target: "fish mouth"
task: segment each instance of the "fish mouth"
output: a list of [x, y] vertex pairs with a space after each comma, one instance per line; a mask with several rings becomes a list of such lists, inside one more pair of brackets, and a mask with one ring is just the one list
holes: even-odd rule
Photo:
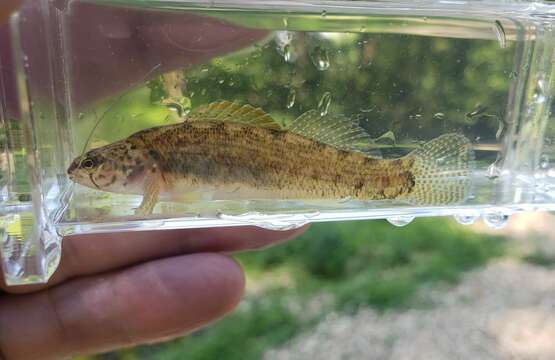
[[78, 167], [79, 166], [79, 162], [75, 160], [71, 163], [71, 164], [67, 170], [67, 173], [69, 176], [71, 178], [74, 172]]

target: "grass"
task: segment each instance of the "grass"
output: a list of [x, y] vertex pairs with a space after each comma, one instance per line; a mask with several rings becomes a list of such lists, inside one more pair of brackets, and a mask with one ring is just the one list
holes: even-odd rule
[[555, 257], [540, 251], [536, 251], [536, 252], [524, 256], [522, 260], [526, 262], [531, 264], [548, 268], [552, 268], [555, 267]]
[[[296, 240], [263, 251], [241, 254], [237, 258], [242, 263], [253, 286], [263, 284], [262, 290], [248, 296], [236, 312], [219, 322], [190, 336], [155, 346], [144, 346], [106, 355], [102, 358], [127, 360], [138, 359], [192, 359], [199, 360], [220, 358], [231, 359], [259, 359], [266, 350], [283, 344], [300, 332], [308, 329], [329, 312], [334, 311], [353, 313], [359, 308], [370, 306], [379, 310], [412, 306], [418, 290], [426, 286], [456, 282], [464, 272], [483, 265], [490, 259], [503, 253], [505, 244], [498, 238], [476, 234], [446, 219], [420, 219], [403, 228], [396, 228], [383, 221], [352, 222], [316, 224], [305, 234]], [[287, 278], [286, 285], [276, 285], [275, 274]], [[323, 294], [328, 301], [319, 301]]]

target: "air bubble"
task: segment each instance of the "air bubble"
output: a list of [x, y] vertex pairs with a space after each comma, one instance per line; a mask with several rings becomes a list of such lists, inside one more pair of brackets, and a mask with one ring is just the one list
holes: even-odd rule
[[402, 227], [407, 225], [413, 221], [415, 217], [413, 216], [406, 215], [403, 215], [399, 216], [395, 216], [387, 218], [387, 221], [391, 224], [398, 227]]
[[549, 157], [547, 154], [542, 154], [540, 157], [539, 161], [539, 165], [541, 169], [548, 169], [550, 164]]
[[325, 92], [319, 102], [318, 106], [318, 110], [319, 110], [322, 117], [327, 115], [331, 104], [332, 98], [332, 96], [330, 92]]
[[433, 115], [433, 119], [438, 120], [443, 120], [445, 118], [445, 114], [440, 112], [437, 113]]
[[474, 223], [480, 216], [478, 212], [476, 211], [466, 211], [454, 215], [453, 217], [456, 222], [463, 225], [470, 225]]
[[287, 98], [286, 107], [288, 109], [292, 108], [294, 106], [296, 98], [296, 91], [294, 88], [290, 88]]
[[500, 229], [504, 227], [508, 222], [509, 218], [509, 214], [504, 211], [498, 210], [500, 211], [490, 211], [482, 215], [482, 219], [485, 224], [491, 228], [496, 229]]
[[496, 20], [494, 24], [494, 32], [498, 42], [500, 48], [506, 48], [506, 34], [504, 29], [500, 21]]
[[330, 63], [327, 51], [326, 49], [320, 46], [316, 46], [318, 47], [315, 47], [311, 54], [311, 60], [318, 70], [323, 71], [327, 70], [330, 66]]

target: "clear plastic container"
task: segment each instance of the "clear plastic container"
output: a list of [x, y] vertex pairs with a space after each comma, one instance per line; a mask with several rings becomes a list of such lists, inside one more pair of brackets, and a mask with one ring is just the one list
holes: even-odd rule
[[[8, 285], [46, 282], [59, 263], [62, 237], [69, 234], [238, 225], [255, 225], [273, 229], [287, 229], [318, 221], [385, 218], [399, 227], [420, 216], [451, 216], [464, 225], [481, 218], [492, 227], [501, 227], [515, 211], [555, 210], [555, 122], [551, 111], [554, 82], [555, 4], [527, 1], [299, 1], [290, 0], [198, 1], [164, 0], [62, 1], [29, 1], [0, 32], [0, 118], [2, 122], [0, 165], [0, 220], [2, 265]], [[144, 153], [156, 148], [157, 156], [172, 162], [152, 169], [189, 179], [173, 187], [174, 196], [155, 198], [145, 182], [140, 190], [118, 191], [67, 175], [77, 168], [96, 167], [87, 151], [125, 139], [137, 131], [183, 122], [191, 123], [188, 134], [204, 134], [195, 154], [187, 141], [178, 145], [173, 137], [158, 136], [157, 148], [147, 141], [138, 147]], [[203, 119], [202, 106], [223, 101], [259, 108], [273, 118], [271, 127], [247, 124], [236, 114], [224, 120], [222, 114]], [[375, 168], [372, 182], [353, 182], [368, 165], [399, 158], [413, 159], [410, 166], [402, 162], [388, 162], [389, 173], [397, 166], [397, 181]], [[274, 134], [265, 146], [249, 147], [233, 141], [253, 141], [248, 126], [262, 127], [261, 135]], [[194, 127], [218, 126], [218, 122], [226, 122], [222, 145]], [[320, 118], [312, 135], [294, 121], [305, 113]], [[339, 142], [338, 126], [360, 135]], [[242, 162], [226, 162], [221, 148], [238, 155]], [[152, 212], [141, 202], [146, 192], [154, 199]], [[353, 167], [330, 163], [343, 158], [353, 161]], [[231, 129], [240, 129], [242, 136], [225, 138]], [[397, 195], [391, 195], [391, 182], [400, 181]], [[417, 154], [431, 155], [434, 163], [424, 163]], [[118, 169], [129, 175], [134, 169], [120, 163]], [[273, 161], [266, 168], [258, 163], [265, 156]], [[293, 167], [283, 159], [292, 159], [301, 165]], [[130, 148], [113, 156], [131, 155]], [[441, 198], [440, 192], [459, 194]]]

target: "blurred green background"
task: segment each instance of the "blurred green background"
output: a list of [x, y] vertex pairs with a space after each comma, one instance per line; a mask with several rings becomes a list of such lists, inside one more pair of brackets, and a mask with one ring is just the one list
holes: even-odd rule
[[365, 221], [315, 224], [302, 236], [285, 244], [261, 251], [241, 254], [236, 257], [245, 268], [247, 275], [247, 294], [243, 302], [235, 312], [222, 320], [187, 337], [157, 345], [142, 346], [113, 353], [79, 359], [119, 359], [123, 360], [144, 359], [259, 359], [265, 351], [284, 343], [301, 332], [311, 328], [332, 311], [351, 314], [364, 307], [371, 307], [380, 310], [430, 306], [417, 300], [417, 292], [430, 286], [456, 282], [464, 272], [483, 265], [489, 260], [504, 253], [504, 243], [500, 237], [480, 235], [448, 219], [418, 219], [406, 227], [398, 229], [385, 221]]
[[[178, 113], [185, 113], [196, 106], [218, 100], [237, 100], [261, 107], [283, 122], [288, 122], [305, 111], [322, 106], [322, 99], [327, 92], [331, 98], [330, 111], [359, 117], [364, 127], [375, 137], [392, 130], [399, 143], [427, 139], [452, 131], [463, 132], [474, 141], [495, 142], [513, 73], [513, 44], [502, 48], [494, 41], [360, 33], [340, 33], [323, 36], [317, 33], [295, 33], [286, 46], [274, 37], [241, 51], [180, 72], [184, 80], [178, 83], [183, 96], [171, 95], [167, 78], [160, 77], [115, 99], [110, 99], [93, 110], [82, 114], [79, 129], [78, 149], [82, 148], [96, 122], [101, 119], [91, 138], [91, 143], [100, 144], [117, 140], [145, 127], [178, 121]], [[184, 338], [157, 345], [139, 347], [81, 359], [258, 359], [268, 350], [286, 342], [301, 332], [311, 328], [332, 311], [351, 314], [369, 306], [380, 311], [396, 308], [428, 306], [417, 301], [416, 294], [426, 287], [456, 282], [465, 271], [481, 266], [506, 252], [501, 238], [478, 234], [448, 219], [416, 219], [407, 227], [397, 228], [384, 221], [374, 221], [315, 224], [299, 239], [262, 251], [237, 255], [248, 273], [247, 297], [235, 312], [221, 321]], [[318, 61], [329, 62], [327, 69], [318, 69]]]

